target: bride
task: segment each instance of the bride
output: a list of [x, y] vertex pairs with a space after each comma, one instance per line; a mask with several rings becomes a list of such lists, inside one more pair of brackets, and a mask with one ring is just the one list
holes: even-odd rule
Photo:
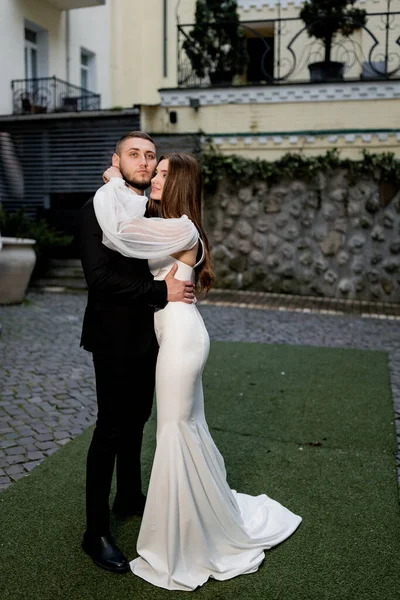
[[[301, 518], [264, 494], [255, 497], [229, 489], [224, 462], [210, 434], [204, 412], [202, 373], [209, 353], [209, 337], [202, 318], [195, 304], [171, 303], [155, 313], [155, 329], [160, 349], [156, 369], [157, 443], [143, 518], [137, 544], [138, 557], [130, 562], [132, 573], [155, 585], [166, 589], [191, 591], [205, 583], [210, 577], [221, 580], [256, 571], [264, 557], [264, 551], [280, 543], [292, 534], [300, 524]], [[162, 280], [175, 262], [179, 265], [175, 278], [195, 282], [198, 292], [208, 291], [213, 282], [208, 242], [201, 220], [201, 173], [197, 160], [189, 154], [173, 153], [160, 159], [153, 180], [148, 212], [156, 218], [145, 218], [143, 202], [135, 202], [118, 169], [113, 166], [104, 173], [104, 179], [110, 181], [98, 191], [94, 200], [96, 216], [103, 231], [103, 243], [126, 256], [147, 259], [154, 278]]]

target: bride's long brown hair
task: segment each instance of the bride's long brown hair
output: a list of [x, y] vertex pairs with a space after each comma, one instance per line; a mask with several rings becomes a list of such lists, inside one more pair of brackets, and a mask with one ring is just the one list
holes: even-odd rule
[[165, 159], [169, 160], [168, 170], [162, 194], [161, 202], [150, 199], [147, 208], [149, 216], [168, 218], [179, 218], [184, 214], [192, 221], [198, 230], [204, 245], [204, 260], [195, 270], [197, 291], [207, 293], [212, 286], [215, 278], [212, 270], [209, 245], [207, 236], [202, 224], [201, 211], [202, 187], [202, 176], [200, 167], [196, 158], [192, 154], [174, 152], [160, 157], [158, 164]]

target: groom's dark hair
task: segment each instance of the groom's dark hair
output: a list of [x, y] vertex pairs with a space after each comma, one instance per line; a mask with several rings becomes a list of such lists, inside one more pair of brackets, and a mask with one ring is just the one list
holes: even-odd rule
[[146, 133], [141, 131], [132, 131], [126, 134], [125, 134], [118, 140], [116, 144], [115, 153], [119, 155], [122, 143], [127, 139], [132, 138], [140, 138], [149, 141], [155, 145], [155, 143], [153, 139]]

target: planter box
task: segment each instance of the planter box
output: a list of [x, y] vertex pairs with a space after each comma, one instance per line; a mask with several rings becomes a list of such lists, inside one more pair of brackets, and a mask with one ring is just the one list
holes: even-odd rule
[[36, 255], [33, 247], [35, 240], [30, 239], [3, 237], [0, 237], [0, 304], [16, 304], [22, 302], [34, 267], [36, 262]]
[[344, 63], [331, 61], [326, 62], [318, 62], [309, 64], [308, 66], [310, 73], [310, 78], [312, 82], [320, 82], [339, 81], [343, 80], [344, 76]]

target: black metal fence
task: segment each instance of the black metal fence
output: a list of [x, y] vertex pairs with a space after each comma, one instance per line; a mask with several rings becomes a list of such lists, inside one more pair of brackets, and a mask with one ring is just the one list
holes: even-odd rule
[[100, 95], [74, 85], [54, 77], [49, 77], [45, 78], [12, 80], [11, 84], [13, 97], [13, 114], [35, 114], [55, 112], [76, 112], [100, 109]]
[[[309, 81], [309, 64], [323, 62], [325, 53], [323, 42], [309, 37], [307, 28], [300, 18], [278, 18], [273, 20], [241, 22], [239, 28], [247, 48], [248, 60], [244, 73], [236, 73], [230, 83], [236, 85], [270, 84], [289, 83]], [[400, 78], [400, 12], [389, 11], [385, 12], [368, 13], [366, 24], [361, 26], [349, 37], [335, 36], [332, 46], [330, 60], [343, 63], [343, 78], [353, 80], [367, 79], [372, 80]], [[178, 25], [178, 87], [207, 87], [214, 84], [214, 74], [220, 67], [209, 58], [191, 36], [193, 24]], [[200, 75], [188, 55], [199, 53], [203, 56], [204, 73]], [[212, 24], [214, 44], [218, 44], [218, 28], [232, 27], [232, 23]]]

